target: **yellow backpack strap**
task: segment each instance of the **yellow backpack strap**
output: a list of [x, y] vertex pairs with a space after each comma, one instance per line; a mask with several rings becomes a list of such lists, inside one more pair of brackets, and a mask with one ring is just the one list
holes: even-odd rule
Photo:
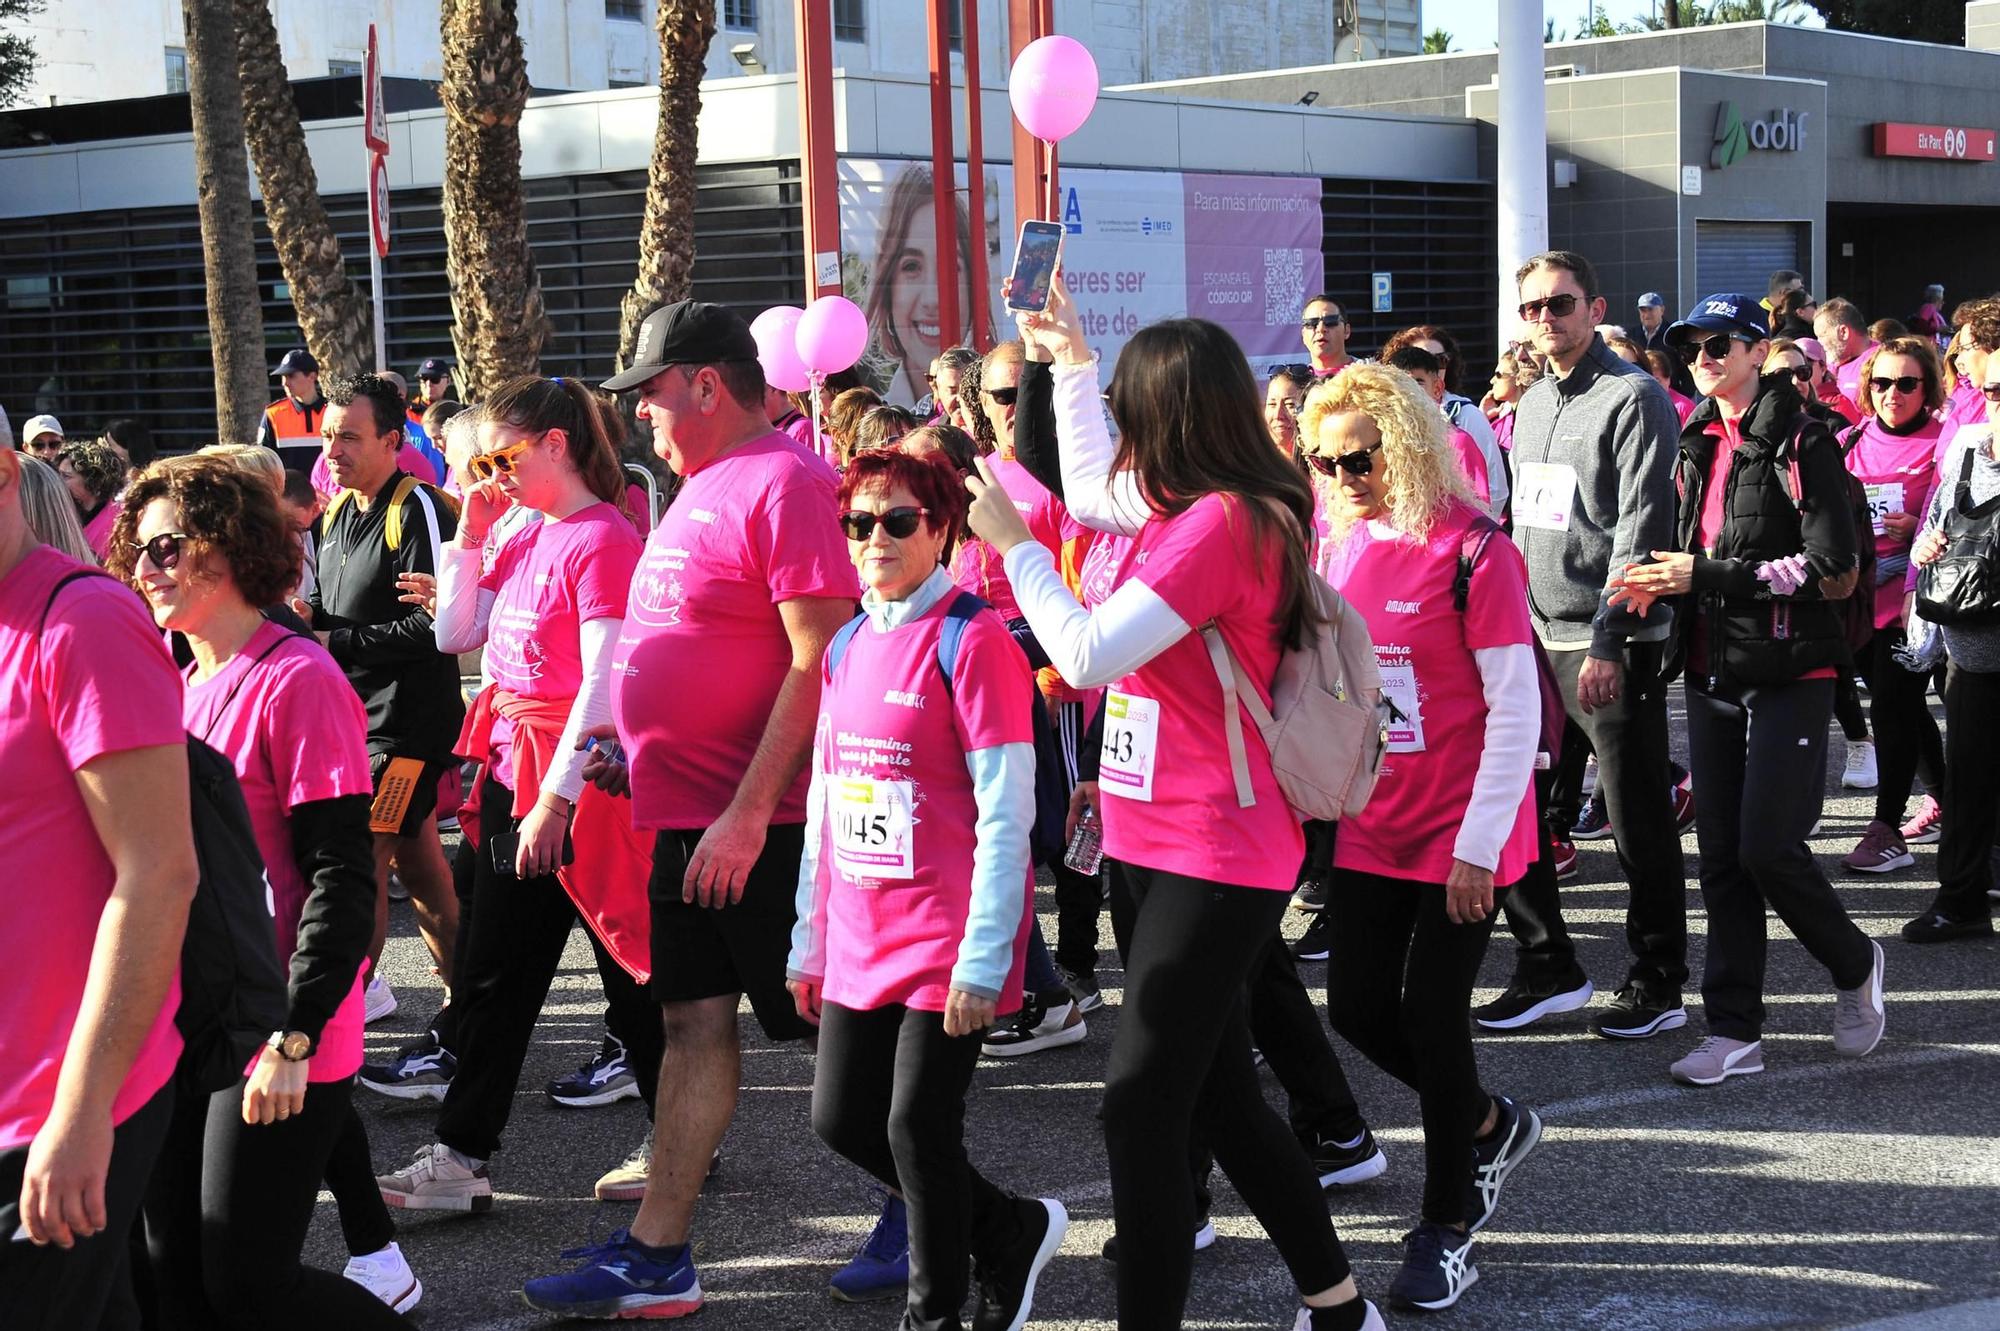
[[402, 516], [405, 503], [411, 494], [422, 484], [416, 477], [402, 473], [392, 494], [391, 504], [385, 519], [385, 539], [388, 550], [394, 552], [400, 548], [403, 532]]
[[352, 492], [343, 488], [334, 494], [323, 511], [321, 531], [323, 533], [331, 531], [338, 513], [351, 497]]

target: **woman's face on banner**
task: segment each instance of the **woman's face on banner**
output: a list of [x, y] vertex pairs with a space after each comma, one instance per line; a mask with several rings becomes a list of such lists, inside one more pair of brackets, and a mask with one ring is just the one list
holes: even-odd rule
[[[926, 367], [940, 352], [953, 344], [942, 336], [935, 273], [936, 239], [935, 219], [929, 209], [921, 209], [912, 215], [905, 243], [896, 260], [892, 276], [894, 290], [889, 304], [890, 330], [900, 354], [905, 380], [914, 390], [923, 383]], [[964, 255], [960, 255], [960, 312], [962, 319], [968, 309], [969, 293], [964, 277]]]

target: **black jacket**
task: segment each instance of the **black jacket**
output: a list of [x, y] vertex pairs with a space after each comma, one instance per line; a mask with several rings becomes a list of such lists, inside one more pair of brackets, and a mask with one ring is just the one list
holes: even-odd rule
[[[1695, 553], [1691, 594], [1681, 612], [1670, 667], [1680, 664], [1697, 618], [1708, 642], [1704, 683], [1711, 687], [1723, 677], [1744, 685], [1791, 682], [1809, 671], [1848, 662], [1842, 608], [1825, 600], [1818, 580], [1845, 576], [1857, 567], [1857, 538], [1840, 444], [1828, 428], [1808, 414], [1788, 375], [1766, 376], [1742, 424], [1742, 438], [1727, 473], [1722, 522], [1711, 551], [1697, 549], [1697, 529], [1717, 444], [1707, 430], [1718, 418], [1719, 404], [1712, 398], [1700, 403], [1682, 431], [1677, 466], [1677, 549]], [[1791, 597], [1775, 597], [1755, 573], [1760, 563], [1804, 553], [1812, 575]]]

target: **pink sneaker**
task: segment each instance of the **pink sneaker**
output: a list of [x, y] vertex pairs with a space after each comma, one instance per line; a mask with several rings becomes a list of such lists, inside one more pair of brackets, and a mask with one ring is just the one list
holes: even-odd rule
[[1921, 798], [1916, 815], [1899, 830], [1905, 844], [1933, 844], [1939, 842], [1941, 835], [1941, 807], [1936, 799], [1927, 794]]
[[1887, 824], [1878, 820], [1871, 820], [1855, 850], [1842, 859], [1843, 865], [1852, 870], [1869, 873], [1883, 873], [1909, 866], [1915, 862], [1901, 835]]

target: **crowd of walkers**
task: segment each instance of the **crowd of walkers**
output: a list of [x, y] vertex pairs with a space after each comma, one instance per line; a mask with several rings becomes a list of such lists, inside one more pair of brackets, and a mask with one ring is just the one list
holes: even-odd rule
[[[523, 1282], [525, 1301], [554, 1317], [671, 1319], [702, 1307], [693, 1226], [742, 1083], [741, 1001], [768, 1037], [814, 1049], [813, 1132], [882, 1189], [880, 1220], [830, 1292], [903, 1301], [906, 1329], [1014, 1331], [1069, 1227], [1062, 1202], [1008, 1191], [1009, 1161], [965, 1140], [979, 1061], [1079, 1044], [1099, 1009], [1102, 916], [1123, 971], [1102, 1099], [1121, 1327], [1179, 1326], [1219, 1166], [1269, 1236], [1299, 1293], [1295, 1331], [1381, 1331], [1381, 1303], [1443, 1310], [1480, 1278], [1472, 1251], [1544, 1130], [1535, 1108], [1484, 1082], [1472, 1036], [1581, 1013], [1601, 1038], [1651, 1040], [1689, 1025], [1685, 828], [1692, 821], [1706, 934], [1701, 1031], [1664, 1070], [1697, 1088], [1762, 1071], [1767, 911], [1828, 971], [1834, 1052], [1865, 1057], [1884, 1036], [1884, 950], [1853, 923], [1813, 854], [1835, 721], [1846, 743], [1842, 782], [1876, 801], [1848, 870], [1890, 874], [1939, 841], [1937, 897], [1901, 934], [1912, 945], [1989, 935], [1999, 769], [1982, 735], [2000, 721], [2000, 297], [1887, 329], [1777, 273], [1765, 297], [1717, 292], [1673, 322], [1651, 292], [1619, 329], [1586, 257], [1552, 250], [1517, 274], [1521, 336], [1494, 365], [1483, 401], [1451, 331], [1421, 323], [1360, 359], [1336, 296], [1304, 304], [1301, 360], [1258, 378], [1229, 333], [1201, 319], [1162, 319], [1102, 364], [1059, 277], [1011, 342], [941, 354], [914, 412], [844, 382], [790, 395], [768, 387], [747, 325], [724, 307], [681, 301], [646, 317], [639, 362], [600, 383], [521, 377], [468, 406], [450, 400], [450, 365], [328, 380], [306, 350], [287, 353], [258, 439], [162, 459], [134, 421], [75, 442], [42, 415], [0, 459], [0, 753], [13, 781], [4, 862], [23, 885], [0, 902], [0, 999], [0, 1322], [25, 1328], [394, 1327], [424, 1295], [397, 1214], [494, 1208], [493, 1160], [571, 927], [584, 924], [605, 994], [601, 1051], [547, 1094], [574, 1107], [640, 1097], [653, 1128], [595, 1189], [637, 1213]], [[1341, 1068], [1332, 1033], [1416, 1095], [1424, 1186], [1394, 1279], [1360, 1289], [1335, 1227], [1341, 1196], [1389, 1167]], [[1565, 925], [1559, 882], [1592, 839], [1612, 839], [1627, 896], [1628, 968], [1601, 1000]], [[377, 973], [393, 897], [409, 901], [445, 998], [421, 1039], [368, 1064], [362, 1034], [399, 1002]], [[401, 1166], [373, 1159], [356, 1091], [438, 1104], [432, 1140]], [[615, 394], [627, 392], [677, 490], [664, 508], [630, 475]], [[301, 1259], [321, 1186], [332, 1194], [350, 1261], [336, 1274]], [[1516, 946], [1506, 988], [1472, 1005], [1490, 934], [1503, 918]], [[1687, 767], [1670, 752], [1669, 687], [1685, 689]], [[1054, 884], [1054, 941], [1034, 911], [1038, 872]], [[1300, 967], [1325, 963], [1326, 1014], [1315, 1013]]]

